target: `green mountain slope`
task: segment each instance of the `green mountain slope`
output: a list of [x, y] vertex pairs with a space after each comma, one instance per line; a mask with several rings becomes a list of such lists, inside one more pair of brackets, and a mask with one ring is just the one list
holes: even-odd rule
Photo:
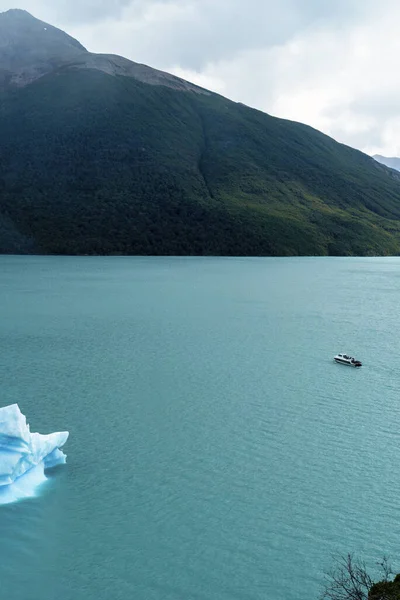
[[84, 68], [64, 63], [25, 87], [5, 87], [0, 93], [0, 252], [94, 254], [340, 255], [396, 254], [400, 252], [400, 174], [304, 125], [278, 119], [210, 93], [197, 93], [195, 87], [175, 84], [171, 75], [166, 84], [141, 82], [134, 76], [112, 75], [91, 66]]

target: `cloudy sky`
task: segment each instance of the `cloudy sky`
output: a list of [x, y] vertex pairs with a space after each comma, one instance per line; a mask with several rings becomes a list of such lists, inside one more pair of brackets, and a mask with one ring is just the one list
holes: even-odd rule
[[394, 0], [257, 0], [0, 0], [0, 11], [12, 8], [24, 8], [36, 16], [65, 30], [78, 39], [91, 51], [121, 54], [133, 60], [171, 72], [231, 98], [274, 115], [307, 123], [343, 142], [369, 153], [379, 153], [389, 156], [400, 156], [400, 73], [398, 67], [400, 52], [400, 1]]

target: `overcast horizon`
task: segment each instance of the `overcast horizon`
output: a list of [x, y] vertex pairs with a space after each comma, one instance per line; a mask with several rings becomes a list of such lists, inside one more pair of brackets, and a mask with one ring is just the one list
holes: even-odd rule
[[400, 84], [397, 80], [396, 57], [400, 44], [396, 25], [400, 22], [400, 5], [393, 0], [383, 0], [379, 6], [371, 0], [329, 0], [322, 6], [320, 0], [282, 0], [278, 7], [269, 0], [248, 0], [244, 5], [238, 0], [219, 0], [218, 5], [210, 0], [113, 0], [96, 2], [92, 0], [59, 0], [57, 8], [52, 0], [20, 0], [18, 5], [7, 0], [0, 0], [0, 12], [13, 8], [25, 9], [35, 16], [65, 30], [93, 52], [114, 53], [177, 75], [230, 98], [279, 117], [307, 123], [342, 142], [371, 154], [400, 157]]

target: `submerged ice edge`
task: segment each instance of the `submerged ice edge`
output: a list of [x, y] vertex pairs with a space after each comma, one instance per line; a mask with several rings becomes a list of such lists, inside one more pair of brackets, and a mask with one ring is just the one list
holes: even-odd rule
[[41, 489], [48, 480], [44, 472], [45, 469], [43, 461], [29, 470], [11, 484], [0, 487], [0, 506], [17, 502], [29, 498], [37, 497]]
[[44, 470], [66, 462], [66, 455], [61, 451], [61, 447], [65, 444], [69, 436], [69, 432], [58, 432], [46, 435], [31, 433], [25, 417], [21, 412], [17, 404], [0, 408], [0, 504], [7, 504], [23, 498], [35, 496], [39, 487], [47, 480]]

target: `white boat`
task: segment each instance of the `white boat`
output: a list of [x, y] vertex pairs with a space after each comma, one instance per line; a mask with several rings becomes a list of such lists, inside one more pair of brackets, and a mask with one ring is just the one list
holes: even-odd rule
[[361, 367], [362, 363], [354, 358], [346, 354], [337, 354], [334, 358], [334, 360], [338, 363], [346, 365], [353, 367]]

